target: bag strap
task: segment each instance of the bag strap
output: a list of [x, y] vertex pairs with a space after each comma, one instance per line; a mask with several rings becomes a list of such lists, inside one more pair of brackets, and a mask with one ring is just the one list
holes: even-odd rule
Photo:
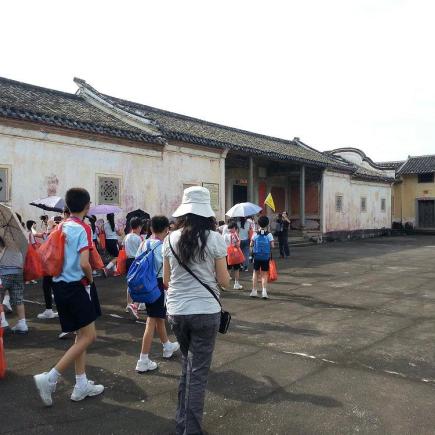
[[200, 280], [188, 266], [181, 262], [180, 258], [179, 257], [174, 250], [171, 243], [170, 236], [169, 234], [168, 239], [170, 248], [172, 253], [178, 262], [180, 266], [181, 266], [194, 278], [204, 287], [209, 291], [220, 306], [222, 311], [222, 305], [219, 299], [209, 285]]

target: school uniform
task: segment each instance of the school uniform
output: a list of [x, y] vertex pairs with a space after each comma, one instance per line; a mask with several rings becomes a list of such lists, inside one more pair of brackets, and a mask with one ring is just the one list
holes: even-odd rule
[[116, 232], [116, 227], [113, 231], [112, 229], [109, 222], [104, 223], [104, 230], [106, 241], [106, 249], [112, 257], [117, 258], [119, 254], [118, 243], [118, 236]]
[[63, 332], [71, 332], [76, 331], [92, 323], [101, 315], [101, 311], [97, 291], [94, 283], [89, 287], [85, 286], [83, 270], [80, 265], [80, 254], [85, 250], [89, 250], [93, 249], [90, 227], [78, 219], [71, 218], [64, 222], [62, 226], [62, 230], [66, 237], [63, 269], [60, 275], [53, 278], [53, 292], [59, 316], [60, 323]]

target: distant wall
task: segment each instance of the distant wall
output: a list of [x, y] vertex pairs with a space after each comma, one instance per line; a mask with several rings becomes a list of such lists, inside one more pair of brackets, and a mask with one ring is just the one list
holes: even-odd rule
[[[323, 182], [323, 190], [322, 213], [323, 219], [322, 223], [323, 233], [347, 231], [353, 231], [373, 229], [391, 228], [391, 188], [389, 184], [379, 183], [352, 179], [349, 174], [343, 174], [330, 171], [324, 171]], [[336, 196], [340, 194], [343, 198], [343, 207], [341, 212], [336, 211]], [[361, 211], [361, 198], [366, 197], [366, 211]], [[381, 211], [381, 201], [383, 197], [385, 200], [385, 211]]]
[[435, 198], [435, 183], [418, 183], [418, 175], [403, 175], [400, 182], [394, 185], [394, 205], [393, 222], [400, 222], [403, 224], [410, 223], [414, 226], [417, 226], [416, 219], [416, 201], [419, 199], [431, 199]]
[[[120, 178], [120, 205], [125, 212], [140, 208], [152, 214], [161, 213], [170, 216], [180, 203], [184, 186], [191, 184], [213, 183], [221, 186], [221, 168], [224, 163], [219, 152], [210, 152], [178, 144], [167, 145], [164, 150], [138, 143], [122, 144], [82, 138], [14, 127], [0, 124], [0, 168], [7, 169], [8, 178], [7, 183], [8, 196], [7, 204], [11, 206], [26, 219], [36, 219], [43, 211], [29, 205], [32, 200], [50, 195], [63, 196], [68, 188], [75, 186], [85, 187], [90, 193], [93, 204], [98, 204], [98, 175]], [[224, 200], [220, 192], [218, 216], [223, 214]]]

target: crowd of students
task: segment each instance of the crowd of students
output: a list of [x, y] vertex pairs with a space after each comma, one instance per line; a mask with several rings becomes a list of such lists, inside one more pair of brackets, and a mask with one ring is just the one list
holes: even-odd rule
[[[59, 225], [66, 238], [62, 271], [58, 276], [42, 278], [46, 311], [38, 315], [39, 319], [59, 318], [62, 334], [76, 334], [74, 343], [57, 363], [45, 372], [34, 376], [36, 387], [44, 404], [51, 407], [57, 382], [70, 366], [75, 366], [76, 382], [70, 399], [74, 401], [101, 394], [105, 387], [86, 378], [86, 351], [96, 338], [95, 320], [102, 314], [94, 279], [97, 272], [91, 268], [90, 257], [99, 244], [100, 234], [105, 234], [105, 249], [109, 255], [107, 264], [102, 270], [106, 277], [116, 273], [120, 245], [124, 249], [127, 272], [138, 258], [152, 252], [159, 294], [154, 302], [141, 304], [132, 300], [127, 289], [126, 310], [136, 318], [141, 307], [147, 311], [147, 321], [135, 370], [140, 373], [155, 370], [158, 366], [149, 356], [154, 335], [156, 331], [162, 345], [162, 357], [169, 358], [180, 349], [182, 357], [182, 371], [179, 388], [179, 401], [176, 416], [176, 433], [200, 433], [206, 384], [221, 316], [220, 291], [229, 287], [230, 278], [229, 271], [234, 273], [234, 290], [242, 290], [239, 273], [248, 271], [252, 260], [253, 266], [251, 297], [258, 297], [258, 281], [262, 282], [261, 298], [268, 299], [267, 285], [269, 266], [273, 245], [273, 235], [268, 231], [269, 219], [262, 215], [256, 224], [254, 218], [239, 218], [217, 224], [210, 202], [210, 191], [201, 187], [192, 187], [184, 191], [182, 203], [172, 216], [177, 220], [171, 223], [166, 216], [156, 216], [145, 222], [138, 218], [132, 218], [129, 223], [129, 232], [119, 244], [123, 231], [115, 225], [114, 215], [107, 215], [107, 221], [100, 226], [95, 216], [87, 217], [90, 205], [90, 195], [84, 188], [72, 188], [67, 191], [65, 199], [67, 206], [62, 217], [51, 219], [41, 219], [43, 228], [38, 232], [35, 221], [26, 221], [30, 245], [42, 244]], [[11, 306], [16, 308], [19, 321], [11, 330], [25, 334], [28, 330], [25, 318], [24, 305], [23, 257], [19, 251], [0, 238], [0, 260], [1, 298], [8, 291]], [[229, 247], [234, 247], [238, 253], [239, 263], [229, 265], [227, 257]], [[178, 341], [170, 342], [166, 328], [167, 319]], [[8, 325], [2, 312], [2, 326]], [[53, 295], [57, 311], [53, 310]], [[8, 307], [8, 299], [2, 303]]]

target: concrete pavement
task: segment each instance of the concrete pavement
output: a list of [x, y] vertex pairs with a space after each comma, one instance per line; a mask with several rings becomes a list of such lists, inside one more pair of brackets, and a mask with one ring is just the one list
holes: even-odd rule
[[[219, 337], [209, 382], [204, 421], [205, 430], [211, 434], [435, 434], [435, 236], [409, 236], [373, 239], [300, 248], [294, 248], [289, 262], [279, 262], [280, 278], [270, 289], [271, 301], [249, 299], [249, 283], [244, 281], [245, 291], [227, 291], [223, 297], [225, 307], [234, 315], [229, 335]], [[97, 281], [104, 314], [98, 322], [99, 339], [90, 352], [88, 377], [104, 384], [107, 388], [103, 396], [76, 403], [69, 401], [73, 380], [72, 370], [58, 385], [53, 408], [45, 409], [34, 391], [32, 375], [50, 368], [72, 341], [58, 339], [58, 321], [38, 321], [35, 315], [42, 310], [42, 291], [39, 285], [26, 287], [27, 311], [31, 329], [27, 336], [7, 335], [5, 340], [9, 369], [6, 379], [0, 381], [0, 433], [29, 434], [164, 434], [173, 433], [180, 359], [162, 360], [158, 342], [153, 345], [152, 356], [161, 366], [155, 373], [139, 375], [134, 372], [144, 325], [131, 321], [123, 311], [125, 287], [121, 277]]]

